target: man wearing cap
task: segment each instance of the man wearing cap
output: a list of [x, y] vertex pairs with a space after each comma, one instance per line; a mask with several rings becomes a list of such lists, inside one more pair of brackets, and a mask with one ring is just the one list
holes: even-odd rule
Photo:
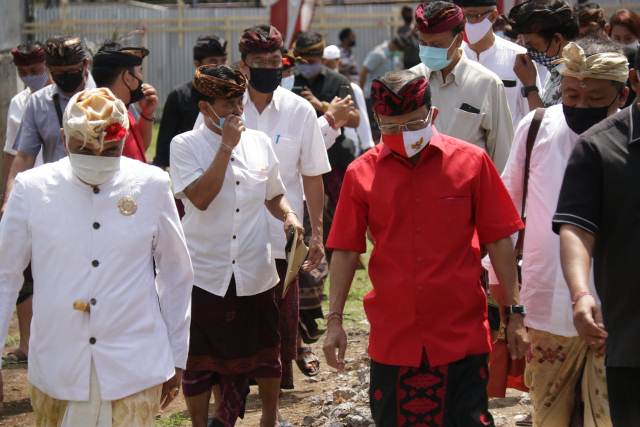
[[262, 132], [246, 128], [242, 118], [247, 81], [242, 72], [223, 65], [205, 66], [196, 69], [193, 85], [199, 96], [198, 106], [204, 117], [204, 123], [192, 131], [177, 136], [172, 140], [170, 167], [174, 192], [185, 204], [184, 228], [195, 271], [190, 347], [184, 381], [184, 392], [194, 427], [206, 427], [211, 392], [216, 395], [215, 425], [233, 425], [238, 417], [242, 417], [250, 378], [257, 380], [263, 405], [261, 427], [276, 426], [282, 369], [280, 358], [279, 304], [282, 299], [282, 288], [276, 288], [279, 280], [268, 216], [279, 219], [281, 235], [296, 228], [300, 237], [305, 231], [284, 194], [286, 190], [279, 172], [279, 163], [269, 137]]
[[[345, 135], [354, 141], [357, 141], [356, 148], [356, 156], [358, 156], [363, 152], [373, 147], [375, 143], [372, 135], [370, 123], [366, 107], [366, 103], [364, 93], [360, 86], [355, 83], [351, 82], [351, 88], [353, 91], [357, 107], [360, 114], [360, 122], [357, 128], [345, 128]], [[338, 72], [340, 60], [340, 49], [335, 45], [331, 45], [324, 48], [323, 59], [323, 65], [332, 70]]]
[[[552, 106], [561, 102], [561, 77], [554, 61], [560, 58], [563, 49], [569, 41], [574, 40], [578, 35], [579, 30], [577, 20], [570, 5], [562, 0], [530, 0], [513, 7], [509, 13], [509, 19], [511, 23], [513, 32], [519, 35], [527, 49], [527, 55], [519, 54], [514, 68], [515, 73], [524, 85], [523, 95], [526, 95], [530, 109]], [[539, 69], [545, 77], [540, 79], [543, 83], [543, 87], [537, 87], [536, 68], [534, 63], [540, 65]]]
[[434, 124], [428, 80], [409, 71], [388, 73], [372, 85], [373, 107], [382, 135], [382, 142], [352, 163], [347, 171], [327, 246], [334, 250], [330, 271], [331, 278], [330, 309], [324, 349], [328, 364], [344, 370], [347, 338], [342, 325], [343, 311], [359, 254], [366, 251], [366, 234], [370, 233], [375, 247], [369, 266], [373, 289], [363, 300], [371, 328], [369, 346], [371, 362], [370, 400], [372, 415], [377, 426], [443, 425], [448, 426], [494, 426], [488, 409], [487, 386], [487, 355], [491, 348], [487, 316], [487, 299], [479, 280], [481, 269], [479, 243], [486, 245], [506, 292], [512, 314], [508, 327], [509, 348], [513, 357], [522, 357], [527, 350], [526, 335], [518, 293], [511, 235], [523, 226], [491, 160], [484, 150], [438, 132]]
[[[156, 156], [153, 160], [153, 164], [162, 168], [168, 168], [170, 156], [169, 150], [171, 141], [176, 135], [192, 130], [199, 113], [192, 83], [192, 78], [171, 91], [165, 101], [156, 144]], [[199, 36], [193, 48], [193, 63], [196, 69], [202, 65], [222, 65], [227, 63], [227, 41], [216, 35]]]
[[86, 52], [79, 38], [75, 37], [54, 37], [47, 40], [44, 46], [46, 65], [54, 83], [33, 94], [28, 101], [16, 139], [13, 147], [16, 151], [15, 159], [12, 163], [5, 187], [4, 205], [8, 198], [16, 175], [20, 172], [33, 168], [38, 154], [42, 151], [44, 163], [54, 162], [66, 156], [65, 147], [60, 132], [62, 125], [62, 114], [70, 98], [76, 93], [88, 86], [89, 78], [88, 61]]
[[183, 233], [171, 195], [169, 177], [161, 170], [120, 156], [128, 126], [127, 109], [107, 88], [80, 91], [69, 100], [62, 122], [69, 157], [17, 175], [0, 226], [0, 336], [0, 343], [4, 343], [10, 320], [13, 303], [22, 281], [22, 272], [31, 259], [33, 266], [34, 290], [31, 346], [28, 375], [36, 426], [153, 427], [159, 406], [165, 407], [176, 396], [187, 356], [190, 301], [193, 273]]
[[[3, 186], [6, 186], [7, 178], [16, 152], [13, 147], [30, 95], [51, 83], [50, 77], [46, 67], [44, 50], [39, 42], [29, 44], [21, 45], [12, 49], [11, 53], [19, 75], [26, 88], [11, 99], [8, 112], [6, 130], [6, 137], [3, 156]], [[18, 320], [20, 339], [18, 348], [8, 353], [7, 357], [2, 360], [9, 364], [26, 362], [28, 357], [28, 345], [30, 333], [30, 325], [32, 314], [32, 300], [33, 282], [30, 269], [26, 268], [24, 276], [24, 283], [20, 291], [16, 305]], [[41, 155], [38, 160], [41, 164]]]
[[[495, 73], [502, 80], [512, 118], [514, 129], [529, 111], [529, 107], [522, 82], [515, 73], [514, 68], [517, 55], [526, 53], [526, 49], [495, 34], [493, 29], [493, 25], [500, 15], [496, 6], [497, 0], [455, 0], [455, 4], [461, 7], [466, 19], [465, 29], [466, 41], [462, 46], [467, 57], [479, 63]], [[534, 83], [539, 87], [539, 79]]]
[[420, 56], [422, 63], [411, 69], [416, 73], [428, 77], [433, 98], [433, 104], [440, 112], [434, 120], [443, 133], [481, 147], [488, 153], [500, 172], [503, 168], [508, 157], [513, 135], [513, 122], [503, 84], [497, 75], [475, 61], [469, 59], [462, 48], [465, 19], [462, 9], [452, 3], [436, 0], [417, 6], [415, 14], [416, 22], [420, 35]]
[[[553, 222], [553, 230], [560, 235], [560, 252], [563, 271], [568, 284], [573, 306], [573, 321], [578, 333], [590, 350], [605, 353], [607, 389], [599, 392], [607, 392], [612, 424], [617, 427], [640, 426], [637, 385], [640, 377], [639, 351], [640, 340], [637, 311], [637, 302], [640, 297], [640, 289], [637, 285], [640, 269], [635, 250], [638, 246], [639, 225], [636, 208], [639, 202], [637, 182], [640, 178], [640, 170], [637, 166], [640, 140], [640, 106], [637, 99], [632, 105], [608, 117], [581, 134], [566, 169]], [[621, 93], [622, 67], [603, 67], [604, 57], [597, 61], [588, 57], [584, 63], [566, 64], [569, 73], [562, 76], [583, 74], [586, 85], [598, 75], [607, 80], [614, 80]], [[598, 117], [603, 119], [606, 102], [602, 93], [602, 102], [580, 102], [584, 107], [572, 112], [576, 122], [585, 121], [593, 123]], [[640, 58], [627, 76], [636, 95], [640, 96]], [[602, 302], [601, 307], [590, 286], [592, 261], [596, 289]], [[620, 98], [617, 93], [612, 105], [616, 106]], [[612, 97], [609, 87], [605, 92]]]
[[[598, 348], [590, 349], [588, 341], [580, 337], [572, 321], [572, 298], [562, 273], [559, 256], [559, 239], [549, 227], [556, 209], [563, 177], [572, 151], [578, 143], [580, 134], [624, 105], [629, 90], [625, 85], [628, 75], [627, 59], [617, 45], [602, 39], [580, 39], [576, 43], [570, 42], [563, 50], [559, 65], [559, 71], [562, 77], [562, 103], [545, 109], [529, 158], [527, 191], [524, 196], [524, 180], [528, 134], [534, 120], [534, 113], [528, 114], [516, 131], [513, 150], [502, 177], [515, 205], [521, 210], [525, 196], [526, 225], [524, 237], [521, 299], [528, 312], [525, 319], [531, 343], [531, 353], [525, 370], [525, 382], [529, 386], [533, 405], [533, 421], [536, 426], [570, 426], [576, 400], [584, 401], [584, 425], [597, 426], [611, 426], [609, 415], [603, 357]], [[598, 302], [593, 280], [588, 278], [588, 289]], [[581, 396], [576, 399], [576, 390], [581, 381]]]
[[144, 47], [124, 47], [114, 42], [106, 42], [93, 57], [92, 74], [98, 87], [108, 87], [127, 107], [137, 102], [140, 113], [140, 120], [136, 121], [131, 112], [128, 113], [129, 123], [129, 131], [124, 146], [123, 155], [146, 163], [145, 153], [151, 143], [153, 129], [154, 115], [158, 102], [155, 88], [149, 84], [143, 83], [142, 64], [143, 60], [150, 52]]

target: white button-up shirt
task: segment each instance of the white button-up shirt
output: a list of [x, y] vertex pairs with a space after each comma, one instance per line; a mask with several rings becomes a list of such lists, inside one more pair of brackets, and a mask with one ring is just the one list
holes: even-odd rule
[[[563, 336], [577, 336], [573, 321], [570, 292], [563, 276], [560, 261], [559, 236], [552, 232], [551, 223], [556, 209], [560, 190], [568, 160], [578, 140], [578, 135], [568, 127], [563, 112], [562, 105], [556, 105], [547, 109], [532, 150], [526, 207], [526, 230], [523, 251], [521, 302], [527, 309], [525, 326]], [[513, 149], [502, 176], [504, 182], [516, 207], [520, 210], [522, 205], [523, 181], [527, 135], [534, 112], [532, 112], [522, 120], [515, 134]], [[590, 291], [595, 297], [596, 293], [592, 277], [590, 284]]]
[[[4, 152], [10, 155], [14, 156], [18, 153], [13, 147], [21, 124], [22, 118], [26, 109], [29, 98], [32, 93], [30, 89], [26, 88], [14, 96], [11, 100], [8, 111], [6, 126], [6, 136], [4, 148]], [[43, 163], [42, 151], [41, 150], [36, 158], [35, 167]]]
[[[184, 189], [199, 178], [210, 167], [221, 144], [221, 137], [203, 124], [195, 130], [178, 135], [171, 141], [170, 160], [170, 172], [176, 197], [183, 199], [185, 206], [183, 225], [194, 268], [195, 285], [212, 294], [222, 297], [226, 295], [232, 275], [235, 279], [237, 296], [247, 296], [259, 294], [275, 286], [278, 278], [271, 246], [268, 221], [270, 214], [265, 207], [264, 202], [286, 192], [280, 176], [278, 162], [269, 138], [264, 133], [249, 129], [244, 131], [238, 144], [234, 149], [226, 170], [222, 187], [207, 209], [203, 211], [196, 208], [184, 194]], [[282, 221], [278, 221], [281, 235], [285, 236]]]
[[[279, 164], [279, 171], [286, 190], [286, 196], [293, 210], [302, 218], [304, 206], [302, 176], [317, 176], [325, 174], [331, 170], [326, 148], [332, 145], [339, 134], [339, 130], [333, 130], [323, 117], [320, 122], [311, 104], [303, 98], [280, 86], [274, 91], [272, 100], [260, 114], [246, 92], [244, 99], [244, 121], [247, 128], [260, 131], [269, 136]], [[276, 259], [285, 259], [286, 236], [283, 232], [282, 222], [268, 214], [272, 255]], [[201, 113], [196, 123], [196, 128], [204, 122]], [[326, 123], [326, 127], [321, 130], [321, 123]], [[326, 142], [330, 143], [327, 147]]]
[[[31, 326], [28, 378], [31, 384], [55, 399], [85, 401], [89, 399], [89, 385], [92, 359], [95, 364], [102, 400], [117, 400], [164, 382], [174, 375], [174, 367], [184, 368], [186, 364], [190, 318], [190, 302], [193, 273], [182, 229], [171, 193], [169, 176], [158, 168], [122, 157], [120, 171], [96, 192], [73, 175], [68, 158], [18, 174], [0, 225], [0, 342], [4, 343], [14, 304], [23, 279], [22, 273], [30, 260], [34, 279], [33, 318]], [[125, 197], [133, 198], [138, 208], [133, 215], [124, 215], [119, 208], [119, 201]], [[90, 304], [90, 313], [78, 311], [73, 306], [77, 299]], [[157, 274], [154, 278], [154, 259]]]
[[358, 109], [360, 116], [359, 126], [355, 128], [344, 127], [345, 136], [353, 140], [356, 146], [356, 156], [359, 156], [363, 152], [374, 147], [375, 143], [373, 140], [370, 123], [367, 110], [366, 102], [363, 91], [356, 83], [350, 83], [354, 94], [354, 102]]
[[429, 79], [433, 105], [439, 109], [439, 114], [434, 123], [441, 133], [454, 137], [481, 147], [489, 154], [498, 170], [502, 171], [508, 157], [513, 137], [513, 123], [502, 81], [497, 75], [478, 63], [469, 59], [462, 50], [460, 60], [443, 81], [441, 71], [433, 72], [423, 64], [419, 64], [410, 70]]
[[[494, 44], [488, 49], [482, 52], [478, 56], [467, 43], [463, 43], [463, 48], [467, 57], [479, 63], [495, 73], [503, 82], [504, 88], [512, 118], [514, 129], [517, 127], [520, 121], [529, 111], [529, 107], [527, 98], [522, 97], [521, 90], [523, 86], [514, 71], [515, 60], [518, 54], [526, 54], [526, 48], [496, 35]], [[536, 85], [539, 89], [541, 87], [539, 78], [537, 78]]]

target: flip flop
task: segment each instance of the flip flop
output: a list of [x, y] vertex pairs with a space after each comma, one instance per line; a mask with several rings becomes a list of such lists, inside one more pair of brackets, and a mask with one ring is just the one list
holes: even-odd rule
[[2, 357], [2, 366], [19, 366], [28, 364], [28, 356], [18, 349], [17, 349], [8, 353], [6, 356]]
[[320, 370], [320, 359], [315, 355], [310, 347], [299, 347], [297, 353], [296, 364], [300, 370], [305, 376], [309, 377], [313, 377], [319, 374]]
[[532, 417], [531, 413], [530, 415], [529, 413], [523, 420], [517, 421], [515, 423], [516, 426], [521, 427], [529, 427], [533, 426]]

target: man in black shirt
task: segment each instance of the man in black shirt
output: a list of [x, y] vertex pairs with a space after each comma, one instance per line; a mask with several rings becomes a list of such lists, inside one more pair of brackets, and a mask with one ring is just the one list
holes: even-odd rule
[[[180, 85], [170, 92], [165, 103], [157, 140], [156, 155], [153, 164], [165, 169], [169, 167], [170, 143], [174, 136], [192, 130], [199, 112], [193, 90], [191, 80]], [[227, 63], [226, 41], [215, 35], [199, 37], [193, 49], [194, 67], [205, 65], [221, 65]]]
[[[574, 323], [578, 332], [592, 349], [606, 351], [606, 371], [611, 417], [614, 427], [640, 426], [640, 394], [637, 390], [640, 379], [640, 326], [637, 303], [640, 299], [640, 265], [638, 251], [640, 243], [640, 106], [637, 102], [592, 127], [582, 135], [571, 156], [565, 175], [552, 228], [560, 234], [561, 258], [565, 278], [569, 286], [574, 307]], [[602, 309], [588, 290], [592, 256], [594, 261], [595, 284], [602, 303]], [[629, 79], [636, 94], [640, 96], [640, 77], [637, 71], [640, 65], [637, 60], [635, 68], [630, 70]]]

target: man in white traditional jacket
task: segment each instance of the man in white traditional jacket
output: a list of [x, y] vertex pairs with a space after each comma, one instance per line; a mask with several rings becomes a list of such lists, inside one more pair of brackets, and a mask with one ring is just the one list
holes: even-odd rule
[[[129, 124], [126, 107], [107, 88], [81, 91], [70, 100], [63, 117], [65, 140], [69, 156], [18, 175], [0, 225], [0, 343], [4, 343], [15, 299], [22, 282], [22, 272], [31, 260], [34, 280], [33, 316], [28, 375], [36, 426], [152, 427], [159, 406], [165, 406], [176, 396], [187, 357], [193, 272], [182, 229], [171, 193], [168, 175], [160, 169], [120, 157]], [[3, 397], [0, 377], [0, 402]]]

